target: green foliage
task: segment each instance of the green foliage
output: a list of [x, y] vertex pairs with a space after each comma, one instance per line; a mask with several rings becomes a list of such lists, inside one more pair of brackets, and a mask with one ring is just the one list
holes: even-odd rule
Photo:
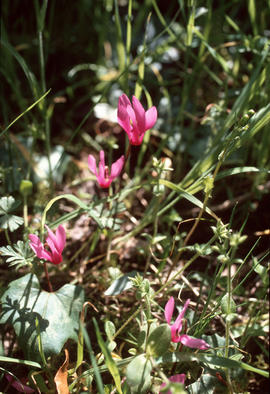
[[0, 247], [0, 252], [2, 255], [7, 257], [6, 261], [9, 265], [11, 267], [15, 267], [16, 270], [24, 266], [30, 266], [33, 259], [33, 258], [32, 254], [28, 245], [29, 244], [19, 240], [16, 244], [12, 245], [13, 246], [9, 245], [5, 247]]
[[127, 382], [130, 387], [132, 393], [145, 393], [149, 387], [151, 383], [151, 376], [152, 366], [150, 360], [145, 357], [146, 356], [142, 354], [137, 356], [129, 363], [127, 367], [126, 374]]
[[23, 223], [24, 222], [22, 218], [16, 215], [12, 214], [12, 212], [20, 205], [20, 201], [15, 201], [15, 199], [11, 196], [7, 197], [2, 197], [0, 200], [0, 228], [7, 229], [12, 232], [19, 228]]
[[170, 328], [168, 324], [162, 324], [152, 331], [148, 338], [147, 342], [146, 353], [148, 356], [156, 358], [163, 355], [168, 349], [170, 345], [171, 339], [171, 332]]
[[[88, 391], [133, 393], [159, 391], [159, 386], [171, 372], [186, 373], [189, 393], [232, 391], [241, 374], [247, 382], [253, 373], [267, 378], [267, 362], [255, 357], [267, 357], [265, 346], [268, 328], [266, 296], [269, 282], [264, 243], [268, 226], [266, 210], [251, 226], [246, 214], [253, 216], [269, 188], [269, 134], [270, 110], [269, 97], [270, 53], [267, 33], [270, 9], [264, 0], [241, 2], [170, 1], [166, 5], [155, 0], [101, 1], [71, 2], [64, 19], [61, 2], [35, 1], [27, 9], [18, 1], [4, 3], [2, 9], [1, 42], [4, 55], [1, 59], [2, 116], [0, 177], [3, 195], [20, 191], [24, 198], [24, 240], [27, 236], [29, 218], [34, 228], [42, 208], [41, 236], [47, 221], [54, 226], [67, 222], [69, 229], [90, 217], [90, 235], [74, 253], [77, 243], [68, 234], [66, 256], [75, 256], [68, 265], [50, 266], [50, 273], [61, 283], [72, 276], [73, 283], [82, 282], [100, 321], [93, 323], [99, 346], [91, 343], [93, 327], [88, 312], [80, 324], [78, 317], [84, 298], [83, 289], [68, 283], [52, 294], [41, 290], [37, 277], [30, 273], [11, 283], [2, 298], [3, 305], [1, 323], [12, 323], [27, 360], [1, 356], [0, 361], [40, 369], [44, 376], [32, 374], [41, 392], [53, 391], [59, 353], [67, 339], [77, 340], [79, 352], [75, 369], [69, 366], [70, 392]], [[126, 164], [121, 181], [114, 183], [107, 197], [104, 190], [96, 189], [82, 168], [87, 166], [86, 154], [105, 149], [111, 157], [128, 152], [125, 137], [114, 124], [118, 96], [124, 92], [130, 97], [135, 94], [144, 104], [157, 106], [159, 117], [153, 131], [147, 133], [140, 149], [134, 148]], [[192, 298], [191, 307], [187, 314], [191, 334], [206, 341], [212, 346], [206, 353], [171, 344], [170, 326], [164, 322], [164, 306], [169, 296], [178, 294], [180, 299]], [[13, 214], [18, 206], [13, 197], [2, 197], [0, 201], [0, 224], [10, 245], [1, 247], [0, 251], [11, 268], [16, 267], [24, 275], [32, 260], [28, 245], [19, 240], [12, 245], [7, 231], [16, 231], [23, 223], [23, 219]], [[172, 393], [184, 392], [181, 385], [172, 382], [168, 387]], [[55, 216], [57, 201], [69, 213]], [[70, 170], [71, 157], [76, 168], [76, 180]], [[67, 201], [76, 205], [74, 211], [65, 205]], [[252, 241], [258, 232], [262, 234], [261, 240]], [[40, 360], [43, 365], [29, 361], [30, 357]], [[42, 190], [39, 180], [50, 188]], [[99, 115], [100, 105], [106, 105], [105, 110]], [[107, 341], [103, 341], [103, 323]], [[215, 333], [205, 337], [206, 330]], [[237, 203], [235, 214], [229, 215]], [[70, 361], [75, 359], [71, 348]]]
[[[70, 338], [77, 342], [77, 335], [79, 327], [79, 316], [84, 300], [84, 292], [82, 288], [69, 284], [65, 285], [55, 292], [51, 293], [41, 290], [39, 282], [36, 276], [32, 274], [28, 274], [8, 284], [8, 288], [4, 293], [1, 299], [2, 305], [2, 309], [0, 321], [1, 324], [7, 323], [13, 326], [20, 344], [24, 351], [27, 358], [40, 360], [40, 353], [39, 340], [42, 345], [43, 352], [46, 357], [60, 353], [65, 342]], [[38, 322], [38, 330], [36, 327], [36, 322]]]

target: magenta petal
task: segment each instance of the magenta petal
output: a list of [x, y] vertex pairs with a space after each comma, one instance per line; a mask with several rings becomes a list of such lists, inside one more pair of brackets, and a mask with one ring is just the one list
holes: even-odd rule
[[34, 234], [29, 234], [30, 246], [38, 258], [43, 258], [43, 255], [44, 247], [39, 238]]
[[[185, 382], [186, 375], [184, 374], [178, 374], [171, 376], [169, 379], [169, 381], [175, 383], [179, 383], [184, 384]], [[162, 383], [160, 387], [160, 389], [164, 388], [166, 385], [166, 383]], [[165, 393], [167, 394], [171, 394], [171, 390], [169, 390]]]
[[142, 105], [138, 99], [134, 96], [133, 96], [132, 100], [134, 112], [135, 112], [137, 126], [140, 132], [143, 133], [144, 133], [146, 129], [145, 126], [145, 111]]
[[180, 342], [184, 345], [191, 348], [195, 348], [203, 350], [208, 349], [210, 346], [204, 340], [191, 337], [185, 334], [181, 335], [180, 336]]
[[101, 188], [109, 188], [110, 184], [111, 186], [112, 180], [113, 179], [106, 179], [99, 177], [97, 177], [97, 180]]
[[65, 246], [66, 239], [66, 235], [64, 227], [61, 225], [60, 224], [56, 230], [57, 248], [60, 254], [63, 250]]
[[174, 307], [174, 297], [173, 299], [172, 295], [166, 304], [165, 309], [165, 318], [168, 324], [169, 324], [172, 318]]
[[175, 320], [178, 320], [178, 318], [183, 319], [184, 316], [190, 302], [190, 299], [187, 299], [187, 300], [184, 305], [184, 306], [177, 319]]
[[131, 131], [130, 119], [128, 115], [127, 108], [130, 107], [131, 109], [131, 104], [129, 99], [128, 98], [124, 93], [119, 99], [117, 116], [118, 120], [118, 122], [123, 129], [128, 133]]
[[122, 94], [119, 99], [119, 106], [124, 107], [124, 108], [128, 106], [128, 105], [131, 106], [131, 103], [127, 95], [126, 94]]
[[110, 179], [112, 180], [116, 178], [121, 172], [124, 165], [125, 159], [123, 154], [116, 162], [112, 164], [111, 168], [111, 172]]
[[156, 123], [157, 117], [157, 110], [155, 106], [152, 107], [146, 111], [145, 116], [145, 130], [151, 129], [154, 125]]
[[99, 170], [99, 178], [102, 180], [106, 179], [105, 178], [105, 156], [104, 151], [100, 151], [100, 155]]
[[185, 382], [186, 375], [184, 374], [178, 374], [171, 376], [169, 379], [169, 381], [176, 383], [180, 383], [184, 384]]
[[49, 238], [52, 241], [54, 245], [57, 245], [57, 238], [53, 231], [46, 225], [45, 226], [45, 227], [48, 233], [48, 237], [47, 237], [46, 241], [47, 243]]
[[97, 175], [96, 160], [93, 155], [89, 155], [88, 158], [88, 166], [90, 171], [95, 175]]

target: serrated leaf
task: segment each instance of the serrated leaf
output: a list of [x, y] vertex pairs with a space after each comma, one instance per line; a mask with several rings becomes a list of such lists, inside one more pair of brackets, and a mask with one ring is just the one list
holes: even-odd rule
[[19, 241], [15, 244], [6, 246], [7, 247], [0, 247], [0, 251], [1, 255], [9, 257], [6, 260], [10, 267], [15, 266], [16, 266], [16, 270], [23, 266], [28, 265], [31, 263], [32, 259], [30, 250], [27, 243], [24, 243], [23, 241]]
[[8, 323], [13, 325], [15, 331], [19, 342], [27, 357], [32, 360], [40, 360], [38, 346], [38, 336], [35, 321], [38, 319], [41, 340], [44, 353], [46, 357], [55, 354], [59, 354], [64, 344], [69, 338], [76, 341], [79, 328], [79, 314], [82, 308], [84, 300], [84, 292], [81, 287], [69, 284], [65, 285], [55, 292], [49, 293], [41, 289], [38, 279], [34, 274], [27, 274], [21, 278], [10, 283], [8, 288], [1, 298], [2, 304], [2, 311], [0, 317], [0, 324]]
[[16, 209], [20, 204], [20, 202], [15, 200], [12, 196], [8, 196], [8, 197], [5, 196], [0, 199], [0, 215], [3, 215], [7, 213], [10, 213]]
[[2, 197], [0, 200], [0, 228], [7, 229], [8, 229], [12, 232], [14, 231], [24, 223], [24, 220], [20, 217], [12, 214], [11, 212], [15, 210], [20, 204], [20, 202], [15, 200], [12, 196], [8, 196], [10, 197]]

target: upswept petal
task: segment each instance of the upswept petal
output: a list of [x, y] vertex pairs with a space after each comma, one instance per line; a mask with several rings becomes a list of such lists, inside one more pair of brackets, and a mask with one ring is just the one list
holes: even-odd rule
[[191, 348], [197, 348], [203, 350], [208, 349], [210, 346], [204, 340], [191, 337], [185, 334], [180, 335], [182, 328], [182, 322], [186, 311], [190, 302], [190, 298], [186, 301], [182, 310], [175, 321], [171, 326], [169, 321], [171, 321], [174, 308], [174, 299], [175, 298], [171, 297], [166, 304], [165, 309], [165, 318], [167, 322], [170, 326], [171, 332], [171, 338], [172, 342], [177, 343], [181, 342], [184, 345]]
[[47, 244], [49, 239], [52, 241], [55, 247], [59, 253], [62, 253], [63, 250], [65, 245], [66, 236], [64, 227], [61, 225], [59, 225], [56, 231], [56, 234], [54, 234], [52, 230], [46, 225], [44, 226], [46, 227], [48, 234], [48, 236], [46, 240]]
[[137, 124], [138, 130], [141, 132], [145, 132], [146, 128], [145, 127], [145, 111], [142, 105], [138, 99], [134, 96], [132, 98], [133, 108], [135, 113]]
[[170, 324], [170, 320], [171, 321], [174, 309], [174, 298], [171, 296], [167, 303], [166, 302], [165, 309], [165, 318], [168, 324]]
[[181, 335], [180, 336], [180, 342], [184, 345], [190, 348], [195, 348], [199, 349], [204, 350], [208, 349], [210, 346], [204, 340], [191, 337], [185, 334]]
[[115, 179], [121, 172], [124, 165], [125, 159], [123, 154], [117, 161], [112, 164], [111, 168], [111, 172], [110, 177], [111, 181]]
[[57, 264], [62, 261], [62, 257], [60, 252], [58, 250], [55, 244], [52, 239], [48, 237], [46, 240], [46, 242], [49, 247], [51, 251], [52, 260], [50, 261], [53, 262], [55, 264]]
[[47, 236], [46, 241], [47, 243], [49, 238], [50, 239], [56, 247], [57, 243], [57, 238], [56, 236], [50, 228], [46, 225], [45, 226], [45, 227], [48, 233], [48, 238]]
[[100, 180], [105, 180], [105, 155], [103, 149], [101, 152], [100, 150], [100, 154], [99, 171], [99, 176]]
[[43, 255], [44, 247], [39, 238], [34, 234], [29, 234], [30, 246], [34, 252], [39, 258], [43, 258]]
[[66, 233], [64, 227], [61, 225], [60, 224], [56, 230], [57, 246], [59, 252], [62, 253], [63, 250], [65, 246], [66, 240]]
[[176, 321], [179, 319], [183, 319], [185, 314], [190, 302], [190, 299], [186, 299], [188, 300], [186, 301], [182, 310], [179, 314], [178, 319], [177, 317]]
[[146, 111], [144, 109], [142, 105], [138, 99], [134, 95], [132, 98], [132, 106], [127, 96], [124, 93], [119, 99], [117, 117], [118, 115], [118, 122], [128, 135], [129, 140], [131, 145], [141, 145], [145, 132], [152, 127], [155, 123], [157, 119], [157, 111], [155, 107], [152, 107]]
[[105, 155], [103, 150], [100, 152], [99, 171], [96, 170], [96, 162], [91, 154], [88, 158], [89, 169], [93, 172], [93, 162], [95, 162], [95, 174], [100, 187], [104, 188], [108, 188], [113, 180], [119, 175], [124, 165], [125, 160], [123, 155], [114, 163], [113, 163], [111, 167], [111, 171], [109, 171], [109, 169], [105, 164]]
[[126, 94], [122, 94], [119, 99], [119, 105], [125, 108], [129, 105], [130, 107], [131, 105], [131, 103], [127, 95]]
[[129, 117], [130, 127], [130, 131], [133, 133], [138, 133], [137, 119], [134, 111], [132, 107], [130, 106], [128, 106], [126, 110]]
[[152, 128], [156, 122], [157, 120], [157, 110], [155, 106], [152, 107], [146, 111], [145, 116], [145, 129], [147, 130]]
[[89, 155], [88, 158], [88, 165], [89, 169], [93, 174], [97, 176], [97, 171], [96, 160], [94, 156], [93, 155]]
[[119, 99], [117, 116], [118, 120], [118, 122], [123, 129], [128, 133], [131, 129], [130, 120], [127, 112], [127, 108], [130, 107], [131, 109], [131, 104], [129, 99], [128, 98], [124, 93]]
[[62, 252], [65, 245], [66, 237], [64, 228], [61, 224], [56, 231], [56, 236], [53, 232], [49, 227], [45, 225], [46, 229], [47, 229], [48, 235], [46, 239], [46, 245], [49, 245], [50, 251], [45, 249], [44, 245], [42, 244], [40, 240], [37, 236], [33, 234], [29, 234], [30, 246], [36, 254], [38, 258], [47, 260], [55, 264], [59, 264], [62, 260]]

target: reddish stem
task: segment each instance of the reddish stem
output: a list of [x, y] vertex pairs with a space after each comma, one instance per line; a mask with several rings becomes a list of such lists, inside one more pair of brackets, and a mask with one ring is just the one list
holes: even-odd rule
[[125, 164], [127, 162], [131, 149], [131, 144], [129, 143], [127, 151], [125, 157]]
[[44, 266], [45, 274], [47, 279], [49, 290], [49, 292], [53, 292], [53, 289], [49, 278], [47, 266], [46, 262], [44, 262]]

